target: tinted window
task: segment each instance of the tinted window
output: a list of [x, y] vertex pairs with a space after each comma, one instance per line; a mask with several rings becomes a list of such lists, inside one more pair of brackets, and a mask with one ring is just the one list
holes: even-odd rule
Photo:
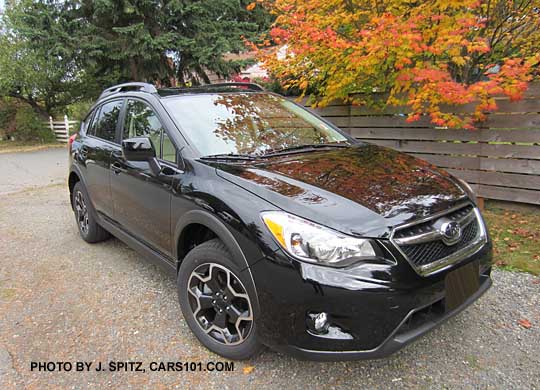
[[80, 126], [79, 132], [83, 134], [88, 134], [90, 130], [90, 128], [92, 117], [94, 113], [93, 111], [92, 113], [90, 113], [84, 121], [81, 121]]
[[92, 133], [97, 137], [110, 141], [114, 142], [116, 137], [116, 129], [120, 112], [122, 105], [122, 101], [114, 101], [102, 105], [100, 110], [99, 115], [97, 120], [93, 126]]
[[162, 128], [160, 121], [152, 109], [146, 104], [140, 101], [132, 100], [128, 100], [123, 132], [123, 139], [142, 136], [150, 138], [156, 150], [156, 155], [160, 157], [160, 140]]
[[90, 116], [89, 114], [88, 120], [89, 122], [86, 134], [89, 135], [95, 135], [95, 132], [96, 124], [98, 120], [100, 108], [97, 108]]
[[184, 129], [203, 155], [230, 153], [260, 154], [272, 150], [303, 145], [346, 142], [346, 137], [306, 110], [286, 99], [274, 95], [262, 93], [252, 94], [244, 93], [207, 94], [194, 96], [172, 97], [163, 100], [174, 120]]
[[176, 150], [174, 145], [165, 131], [163, 131], [162, 146], [162, 159], [166, 161], [170, 161], [171, 162], [176, 163]]

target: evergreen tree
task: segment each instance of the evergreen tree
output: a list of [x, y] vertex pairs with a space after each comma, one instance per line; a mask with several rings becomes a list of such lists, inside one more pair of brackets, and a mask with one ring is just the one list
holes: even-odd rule
[[0, 82], [1, 94], [19, 97], [40, 110], [49, 112], [81, 99], [93, 98], [106, 86], [127, 81], [145, 81], [167, 86], [176, 82], [196, 84], [209, 82], [208, 73], [213, 72], [223, 77], [238, 71], [245, 62], [224, 60], [224, 53], [244, 51], [244, 40], [256, 41], [270, 24], [272, 18], [260, 7], [254, 11], [246, 10], [249, 0], [40, 0], [21, 0], [5, 14], [5, 33], [0, 38]]

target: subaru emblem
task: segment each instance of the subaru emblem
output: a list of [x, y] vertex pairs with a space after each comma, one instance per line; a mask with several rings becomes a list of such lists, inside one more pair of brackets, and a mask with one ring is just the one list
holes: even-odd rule
[[439, 231], [442, 236], [443, 242], [448, 245], [452, 245], [456, 243], [460, 240], [462, 232], [461, 228], [459, 223], [455, 221], [445, 221], [440, 226]]

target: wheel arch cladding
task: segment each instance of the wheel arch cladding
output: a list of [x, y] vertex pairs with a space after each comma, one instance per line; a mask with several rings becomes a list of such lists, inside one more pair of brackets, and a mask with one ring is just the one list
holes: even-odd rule
[[80, 169], [76, 164], [72, 164], [70, 168], [70, 170], [68, 178], [68, 184], [70, 192], [71, 194], [74, 187], [77, 182], [82, 182], [84, 186], [86, 186], [86, 182], [85, 177], [82, 173]]
[[70, 198], [70, 203], [73, 209], [73, 207], [74, 207], [72, 199], [73, 195], [73, 190], [77, 182], [81, 181], [80, 175], [74, 170], [73, 170], [69, 172], [68, 183]]
[[[200, 233], [206, 237], [199, 244], [213, 238], [219, 238], [227, 248], [231, 254], [233, 260], [240, 270], [246, 269], [249, 265], [245, 256], [240, 246], [235, 238], [223, 222], [213, 215], [207, 212], [199, 210], [188, 211], [177, 223], [174, 232], [174, 241], [176, 244], [173, 249], [174, 258], [178, 260], [177, 269], [178, 270], [182, 260], [189, 250], [188, 246], [191, 234], [195, 232]], [[196, 236], [200, 238], [200, 234]]]

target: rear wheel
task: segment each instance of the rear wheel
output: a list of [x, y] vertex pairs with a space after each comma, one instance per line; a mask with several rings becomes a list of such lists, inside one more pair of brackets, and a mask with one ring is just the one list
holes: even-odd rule
[[250, 279], [235, 266], [224, 244], [218, 239], [213, 239], [198, 246], [188, 253], [181, 265], [177, 283], [180, 305], [186, 321], [195, 335], [201, 343], [214, 352], [231, 359], [246, 359], [258, 353], [262, 348], [256, 337], [253, 306], [254, 289]]
[[72, 196], [72, 202], [76, 220], [80, 235], [86, 242], [93, 243], [99, 242], [109, 238], [110, 234], [97, 223], [94, 216], [95, 215], [91, 205], [86, 190], [80, 181], [74, 185]]

